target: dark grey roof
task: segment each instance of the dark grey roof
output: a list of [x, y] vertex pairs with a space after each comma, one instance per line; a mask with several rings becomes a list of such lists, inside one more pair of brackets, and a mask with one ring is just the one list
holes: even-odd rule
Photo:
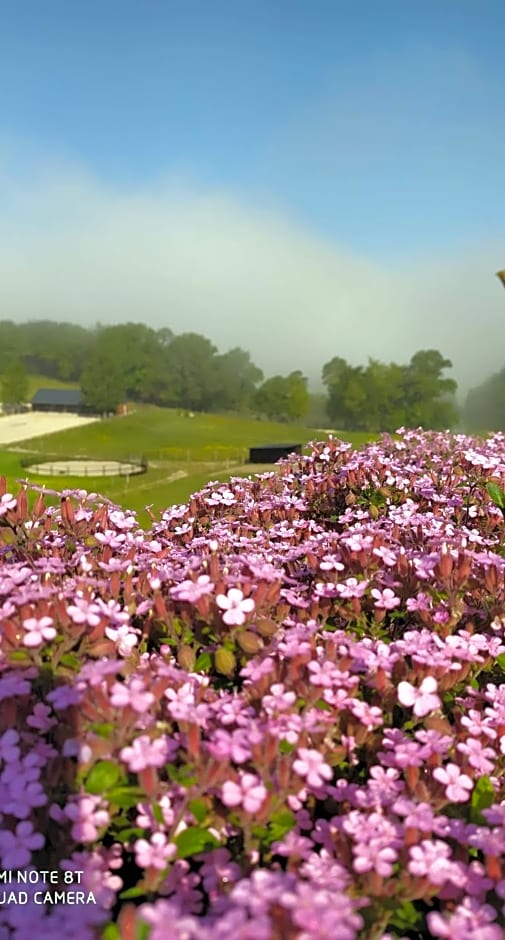
[[42, 388], [37, 390], [32, 399], [32, 405], [40, 404], [45, 405], [78, 406], [82, 404], [82, 397], [79, 389]]

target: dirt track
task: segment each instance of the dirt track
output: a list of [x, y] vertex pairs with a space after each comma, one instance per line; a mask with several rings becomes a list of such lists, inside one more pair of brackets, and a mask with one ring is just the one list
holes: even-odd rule
[[93, 417], [84, 417], [73, 414], [27, 412], [29, 413], [4, 416], [0, 415], [0, 446], [31, 439], [93, 422], [100, 419]]

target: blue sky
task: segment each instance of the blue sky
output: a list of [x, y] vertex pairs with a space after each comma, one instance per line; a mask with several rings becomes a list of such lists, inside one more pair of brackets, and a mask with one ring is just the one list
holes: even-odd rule
[[[333, 352], [354, 359], [406, 357], [423, 343], [443, 343], [461, 378], [502, 366], [496, 338], [504, 339], [505, 301], [491, 275], [505, 264], [505, 124], [501, 115], [505, 93], [505, 6], [501, 0], [290, 0], [197, 0], [16, 0], [0, 0], [0, 245], [4, 246], [0, 294], [3, 316], [45, 316], [52, 310], [61, 318], [92, 322], [133, 318], [206, 332], [220, 347], [241, 342], [272, 370], [278, 360], [263, 350], [259, 334], [270, 326], [281, 367], [297, 363], [307, 344], [307, 318], [331, 335], [314, 346], [307, 372], [318, 373], [330, 339], [341, 346]], [[483, 335], [483, 322], [495, 336], [491, 349], [484, 341], [476, 356], [475, 337]], [[360, 337], [348, 327], [358, 322], [362, 328]]]

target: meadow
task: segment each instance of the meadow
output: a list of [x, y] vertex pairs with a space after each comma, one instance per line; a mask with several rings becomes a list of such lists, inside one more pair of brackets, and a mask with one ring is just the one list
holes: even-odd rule
[[77, 383], [56, 378], [49, 378], [43, 375], [35, 373], [29, 373], [28, 378], [28, 386], [27, 399], [29, 402], [38, 390], [43, 388], [62, 389], [75, 389], [79, 387]]
[[[247, 465], [249, 447], [269, 443], [306, 443], [316, 437], [321, 437], [321, 432], [305, 426], [253, 420], [237, 416], [200, 414], [190, 417], [175, 409], [163, 409], [152, 406], [137, 406], [135, 411], [126, 415], [104, 419], [89, 425], [19, 442], [13, 447], [0, 451], [0, 473], [12, 479], [27, 479], [51, 489], [82, 488], [101, 494], [120, 505], [140, 513], [142, 524], [148, 520], [143, 508], [150, 505], [155, 513], [170, 505], [184, 502], [210, 480], [224, 481], [234, 474], [245, 475], [254, 474], [272, 467]], [[128, 478], [40, 476], [30, 475], [29, 464], [42, 459], [70, 458], [85, 457], [91, 459], [148, 460], [148, 471], [141, 476]], [[374, 436], [357, 432], [343, 435], [357, 447]]]

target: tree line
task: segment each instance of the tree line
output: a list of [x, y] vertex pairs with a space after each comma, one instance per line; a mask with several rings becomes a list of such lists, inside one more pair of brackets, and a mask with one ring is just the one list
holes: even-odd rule
[[464, 406], [462, 415], [465, 428], [470, 432], [475, 433], [486, 431], [505, 431], [505, 367], [499, 371], [487, 378], [479, 385], [469, 391]]
[[[192, 332], [177, 334], [166, 328], [156, 330], [142, 323], [133, 323], [87, 328], [72, 324], [41, 320], [18, 324], [11, 321], [0, 321], [0, 369], [2, 401], [21, 401], [28, 373], [44, 376], [48, 380], [62, 380], [79, 384], [86, 405], [100, 413], [113, 411], [123, 401], [142, 402], [194, 411], [241, 412], [280, 421], [300, 421], [307, 418], [311, 403], [307, 379], [300, 370], [266, 378], [247, 351], [237, 345], [222, 354], [206, 336]], [[453, 427], [459, 418], [454, 399], [456, 382], [444, 374], [452, 365], [439, 351], [430, 349], [417, 351], [407, 364], [385, 363], [369, 357], [367, 365], [351, 365], [339, 355], [331, 359], [322, 367], [326, 416], [335, 427], [348, 430], [392, 431], [401, 426], [422, 426], [436, 429]]]

